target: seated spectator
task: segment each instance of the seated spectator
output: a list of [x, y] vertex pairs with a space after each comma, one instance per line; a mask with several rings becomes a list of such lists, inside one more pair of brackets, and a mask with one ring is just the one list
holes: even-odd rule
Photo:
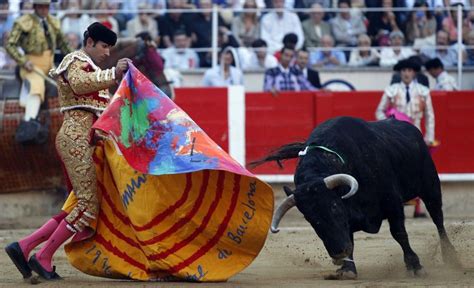
[[467, 48], [466, 51], [466, 61], [465, 65], [472, 66], [474, 66], [474, 30], [472, 30], [468, 35], [466, 43], [471, 48]]
[[380, 58], [380, 54], [375, 48], [371, 48], [371, 41], [369, 36], [365, 34], [361, 34], [358, 38], [358, 44], [357, 49], [351, 51], [350, 57], [348, 65], [354, 67], [371, 66], [375, 66], [379, 64]]
[[272, 55], [268, 53], [267, 49], [267, 45], [265, 41], [261, 39], [256, 39], [252, 44], [253, 51], [252, 51], [250, 56], [248, 60], [243, 63], [243, 69], [267, 69], [272, 68], [278, 66], [278, 60]]
[[[457, 5], [465, 6], [460, 2], [457, 1], [451, 4], [451, 8], [456, 8], [456, 10], [451, 10], [445, 17], [442, 21], [442, 30], [448, 33], [449, 44], [454, 44], [457, 40], [457, 36], [458, 32], [457, 27], [458, 16]], [[463, 39], [467, 39], [467, 35], [471, 30], [473, 25], [466, 16], [467, 14], [464, 10], [462, 13], [462, 29]]]
[[[391, 11], [385, 11], [381, 12], [368, 12], [367, 16], [369, 19], [368, 34], [372, 39], [376, 46], [389, 46], [389, 36], [392, 31], [399, 31], [401, 30], [400, 26], [398, 22], [399, 21], [395, 13]], [[394, 4], [392, 0], [382, 0], [382, 8], [392, 8]]]
[[407, 58], [415, 54], [414, 50], [409, 47], [404, 47], [404, 34], [400, 31], [394, 31], [390, 33], [390, 47], [386, 47], [382, 48], [380, 55], [380, 66], [385, 67], [391, 67], [395, 65], [399, 61]]
[[[192, 47], [197, 48], [212, 48], [212, 13], [209, 11], [204, 11], [196, 14], [190, 23], [191, 36], [193, 45]], [[210, 67], [212, 63], [212, 54], [209, 50], [208, 52], [199, 52], [198, 54], [200, 61], [200, 67]], [[198, 0], [199, 8], [206, 9], [212, 9], [212, 0]], [[218, 26], [223, 27], [224, 22], [220, 15], [218, 17]]]
[[[449, 36], [447, 32], [443, 30], [437, 31], [436, 40], [436, 46], [442, 46], [437, 48], [433, 47], [425, 47], [421, 49], [421, 55], [429, 59], [439, 58], [443, 63], [444, 67], [452, 67], [458, 64], [458, 53], [457, 44], [449, 46]], [[465, 53], [463, 47], [460, 48], [463, 54]], [[465, 54], [462, 58], [465, 59]]]
[[139, 34], [143, 32], [148, 32], [154, 42], [160, 43], [158, 26], [156, 21], [151, 17], [150, 13], [142, 11], [150, 8], [150, 6], [143, 2], [138, 4], [138, 14], [133, 18], [127, 22], [126, 27], [126, 35], [129, 37], [134, 37]]
[[319, 50], [310, 53], [310, 66], [314, 68], [325, 67], [333, 67], [342, 66], [346, 64], [346, 58], [344, 52], [334, 48], [334, 39], [329, 35], [324, 35], [321, 40], [323, 51]]
[[222, 51], [220, 58], [220, 65], [214, 68], [209, 69], [205, 72], [203, 80], [203, 86], [212, 87], [223, 87], [231, 85], [243, 85], [243, 74], [241, 70], [237, 67], [236, 62], [237, 56], [236, 58], [235, 48], [229, 47]]
[[280, 91], [297, 91], [316, 90], [308, 81], [300, 70], [290, 66], [290, 62], [294, 57], [295, 51], [288, 47], [283, 47], [281, 51], [281, 57], [279, 65], [277, 67], [269, 69], [265, 72], [264, 85], [263, 90], [271, 92], [275, 96]]
[[[95, 22], [99, 22], [116, 33], [118, 36], [120, 31], [118, 21], [113, 17], [113, 13], [102, 13], [98, 14], [95, 14], [90, 21], [91, 23]], [[96, 2], [94, 6], [93, 7], [94, 10], [112, 10], [112, 4], [107, 1], [103, 0]]]
[[437, 24], [435, 17], [432, 13], [428, 8], [429, 7], [427, 3], [423, 1], [424, 2], [416, 2], [414, 7], [424, 9], [421, 11], [414, 11], [410, 12], [406, 30], [407, 34], [407, 42], [414, 45], [415, 49], [418, 47], [427, 46], [435, 46], [435, 36]]
[[[187, 35], [191, 35], [191, 21], [193, 17], [192, 13], [171, 12], [167, 12], [165, 15], [158, 18], [158, 24], [160, 35], [161, 40], [160, 47], [165, 48], [173, 46], [173, 36], [176, 31], [180, 30], [185, 31]], [[169, 0], [168, 4], [169, 9], [184, 9], [184, 4], [185, 0]]]
[[310, 18], [302, 22], [302, 27], [304, 34], [305, 39], [304, 46], [307, 47], [317, 47], [321, 46], [321, 37], [324, 35], [331, 35], [331, 27], [328, 22], [323, 21], [324, 15], [324, 11], [321, 5], [315, 2], [311, 7], [313, 10], [309, 14]]
[[0, 42], [0, 69], [7, 70], [14, 70], [16, 66], [16, 62], [12, 59], [6, 51], [5, 47], [7, 43], [9, 33], [10, 32], [6, 31], [1, 35], [0, 35], [3, 42]]
[[67, 13], [61, 20], [61, 28], [62, 32], [66, 34], [69, 33], [73, 33], [80, 36], [80, 40], [82, 41], [82, 36], [84, 32], [87, 28], [92, 22], [90, 16], [85, 13], [79, 14], [74, 12], [81, 9], [79, 0], [68, 0], [65, 12]]
[[186, 34], [186, 32], [182, 30], [175, 31], [173, 38], [174, 46], [168, 48], [163, 51], [162, 55], [165, 60], [165, 68], [170, 68], [177, 69], [181, 70], [192, 69], [199, 67], [199, 59], [197, 54], [194, 50], [190, 49], [191, 40]]
[[[291, 49], [296, 51], [296, 48], [298, 40], [298, 36], [294, 33], [289, 33], [284, 36], [282, 41], [283, 43], [283, 47], [287, 47]], [[279, 61], [281, 56], [281, 50], [278, 51], [274, 53], [275, 58]], [[293, 65], [295, 60], [296, 59], [292, 59], [290, 65]]]
[[[333, 0], [294, 0], [294, 8], [301, 9], [305, 9], [312, 8], [312, 5], [316, 4], [320, 4], [318, 5], [323, 8], [323, 10], [330, 8], [334, 8], [332, 4]], [[298, 15], [302, 21], [306, 20], [310, 17], [308, 13], [304, 12], [298, 12]], [[326, 17], [329, 18], [333, 16], [333, 13], [330, 13], [326, 14]]]
[[305, 78], [310, 82], [312, 86], [318, 89], [321, 89], [321, 86], [320, 79], [318, 71], [308, 67], [309, 59], [309, 54], [307, 50], [303, 49], [297, 51], [295, 68], [301, 71]]
[[444, 66], [439, 58], [434, 59], [430, 60], [425, 63], [425, 67], [429, 74], [436, 80], [436, 84], [433, 90], [448, 91], [454, 91], [459, 90], [457, 86], [456, 80], [451, 76], [444, 70]]
[[[243, 12], [240, 16], [233, 19], [232, 26], [232, 32], [241, 46], [250, 47], [255, 40], [260, 38], [260, 26], [258, 17], [256, 12], [254, 11], [252, 12]], [[255, 0], [246, 0], [243, 7], [245, 9], [256, 9], [257, 7]]]
[[[296, 14], [285, 10], [285, 11], [270, 12], [264, 15], [261, 20], [261, 38], [266, 41], [270, 53], [274, 53], [282, 48], [283, 44], [282, 41], [284, 36], [289, 33], [296, 33], [298, 40], [296, 47], [298, 49], [302, 47], [304, 42], [304, 37], [300, 20]], [[274, 8], [280, 9], [284, 8], [284, 0], [272, 0]]]
[[65, 34], [67, 41], [69, 45], [73, 50], [77, 50], [81, 48], [82, 41], [81, 37], [77, 34], [72, 32], [69, 32]]
[[11, 31], [13, 26], [14, 20], [13, 14], [9, 12], [9, 1], [7, 0], [0, 0], [0, 43], [3, 43], [3, 36], [5, 32], [7, 32]]
[[[361, 34], [366, 34], [366, 27], [361, 16], [359, 15], [355, 15], [353, 16], [349, 10], [345, 10], [337, 13], [339, 14], [330, 21], [331, 26], [333, 35], [336, 42], [337, 46], [355, 46], [357, 43], [357, 37]], [[351, 4], [350, 0], [339, 0], [338, 4], [338, 8], [343, 9], [347, 9], [351, 8]]]

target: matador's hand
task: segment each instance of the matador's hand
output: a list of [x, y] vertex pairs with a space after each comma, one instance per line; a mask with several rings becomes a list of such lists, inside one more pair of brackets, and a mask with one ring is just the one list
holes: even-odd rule
[[127, 58], [123, 58], [119, 60], [118, 61], [116, 67], [115, 74], [116, 72], [116, 79], [121, 79], [126, 71], [128, 70], [128, 63], [132, 61], [131, 60]]

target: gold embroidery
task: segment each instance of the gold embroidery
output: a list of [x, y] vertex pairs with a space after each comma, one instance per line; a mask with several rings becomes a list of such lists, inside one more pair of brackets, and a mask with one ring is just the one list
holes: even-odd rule
[[96, 172], [92, 156], [95, 148], [89, 144], [89, 137], [94, 119], [94, 115], [90, 112], [79, 110], [71, 110], [64, 113], [64, 121], [56, 137], [56, 148], [64, 164], [78, 202], [76, 206], [66, 218], [66, 220], [72, 227], [78, 231], [82, 231], [88, 224], [91, 217], [85, 215], [97, 216], [99, 204], [97, 195]]

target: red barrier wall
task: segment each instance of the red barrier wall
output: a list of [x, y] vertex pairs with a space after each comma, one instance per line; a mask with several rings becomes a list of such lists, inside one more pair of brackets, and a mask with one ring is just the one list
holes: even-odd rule
[[[368, 120], [373, 120], [376, 107], [383, 92], [366, 92], [362, 91], [352, 92], [322, 92], [282, 93], [275, 97], [268, 93], [246, 93], [246, 132], [246, 159], [247, 163], [261, 158], [273, 149], [290, 142], [303, 141], [316, 125], [330, 118], [343, 115], [359, 117]], [[436, 138], [442, 143], [434, 155], [434, 160], [440, 173], [474, 173], [474, 92], [469, 91], [461, 92], [432, 92], [436, 121]], [[223, 149], [228, 150], [228, 139], [227, 88], [207, 89], [193, 88], [195, 89], [176, 89], [177, 96], [176, 101]], [[296, 161], [288, 161], [281, 170], [275, 163], [263, 165], [251, 171], [258, 174], [293, 174]]]
[[[247, 122], [247, 163], [263, 156], [274, 148], [286, 143], [306, 138], [314, 126], [330, 118], [343, 115], [358, 117], [368, 120], [375, 120], [375, 111], [383, 92], [371, 92], [358, 91], [356, 92], [318, 92], [310, 94], [306, 93], [302, 94], [305, 98], [300, 98], [299, 93], [282, 95], [283, 97], [293, 99], [291, 110], [298, 111], [304, 111], [304, 120], [313, 110], [313, 127], [309, 128], [308, 122], [302, 120], [299, 125], [294, 122], [299, 117], [298, 113], [281, 113], [269, 120], [265, 117], [259, 118], [257, 108], [247, 103], [247, 119], [260, 119], [258, 126]], [[433, 92], [432, 95], [436, 121], [436, 137], [442, 144], [433, 156], [439, 173], [474, 173], [474, 167], [474, 110], [474, 94], [471, 90], [464, 92]], [[295, 166], [293, 161], [282, 170], [277, 168], [275, 164], [264, 165], [252, 171], [259, 174], [292, 174]], [[256, 146], [256, 143], [269, 143], [264, 135], [267, 125], [271, 125], [275, 129], [279, 129], [284, 132], [273, 131], [274, 136], [279, 140], [272, 140], [277, 145], [267, 145], [263, 144]], [[257, 103], [263, 107], [270, 105], [273, 110], [283, 110], [287, 107], [273, 107], [277, 105], [290, 105], [282, 101], [278, 102], [270, 98], [267, 102], [261, 101]], [[247, 93], [247, 102], [252, 98], [268, 99], [269, 95], [262, 93]], [[309, 107], [311, 100], [307, 97], [312, 97], [313, 109]], [[291, 118], [291, 124], [287, 124], [288, 119]], [[290, 134], [286, 134], [288, 130], [292, 130]]]
[[175, 102], [222, 148], [228, 152], [228, 124], [227, 101], [227, 88], [208, 88], [204, 89], [200, 88], [180, 88], [175, 90], [176, 97]]

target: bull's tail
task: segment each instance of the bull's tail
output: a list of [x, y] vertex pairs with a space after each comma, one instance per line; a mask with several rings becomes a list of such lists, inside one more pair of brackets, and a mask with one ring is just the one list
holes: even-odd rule
[[303, 150], [306, 146], [306, 142], [295, 142], [288, 144], [284, 145], [273, 151], [270, 154], [259, 160], [249, 163], [249, 166], [253, 168], [266, 162], [276, 161], [280, 168], [283, 168], [281, 161], [299, 157], [298, 156], [298, 153]]

